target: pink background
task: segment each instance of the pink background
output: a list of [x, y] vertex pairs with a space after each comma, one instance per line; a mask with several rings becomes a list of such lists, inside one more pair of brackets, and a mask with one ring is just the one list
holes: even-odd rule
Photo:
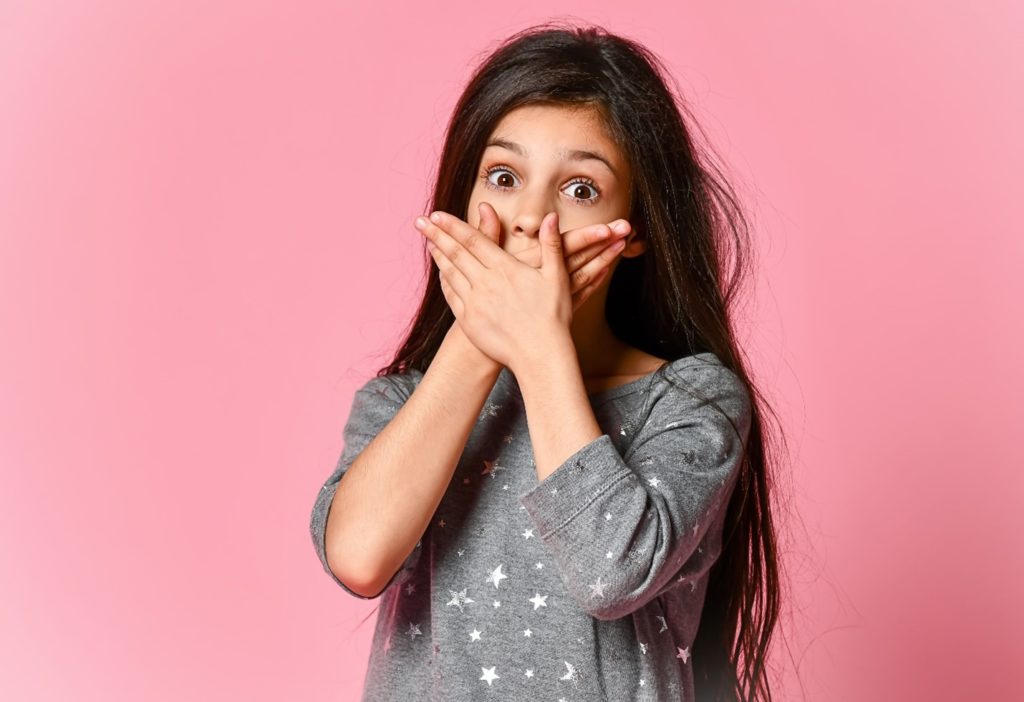
[[[0, 556], [0, 698], [11, 700], [356, 700], [361, 689], [373, 619], [356, 627], [375, 605], [349, 598], [319, 568], [308, 534], [309, 510], [341, 447], [341, 432], [353, 390], [387, 359], [422, 285], [420, 237], [410, 223], [421, 208], [444, 125], [472, 62], [508, 33], [551, 17], [548, 3], [371, 4], [31, 2], [0, 4]], [[786, 679], [780, 700], [1019, 699], [1024, 469], [1021, 307], [1022, 16], [1019, 3], [874, 2], [821, 4], [567, 3], [557, 10], [639, 39], [666, 59], [725, 159], [755, 222], [761, 269], [751, 304], [739, 318], [744, 346], [789, 428], [791, 461], [780, 484], [783, 549], [792, 581], [775, 663]]]

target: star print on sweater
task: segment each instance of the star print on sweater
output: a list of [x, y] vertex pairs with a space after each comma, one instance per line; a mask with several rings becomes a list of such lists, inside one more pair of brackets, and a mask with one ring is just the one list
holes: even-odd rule
[[604, 434], [581, 447], [544, 479], [538, 480], [522, 398], [513, 374], [503, 369], [474, 426], [445, 493], [420, 540], [381, 591], [372, 598], [356, 594], [328, 567], [324, 530], [333, 496], [348, 467], [407, 401], [424, 375], [418, 371], [373, 378], [356, 391], [343, 434], [344, 446], [334, 471], [318, 490], [310, 523], [311, 536], [324, 570], [335, 584], [357, 599], [381, 599], [362, 700], [543, 699], [693, 700], [692, 647], [703, 603], [708, 571], [720, 554], [724, 515], [736, 482], [750, 424], [750, 400], [738, 378], [710, 352], [678, 359], [632, 383], [587, 394]]

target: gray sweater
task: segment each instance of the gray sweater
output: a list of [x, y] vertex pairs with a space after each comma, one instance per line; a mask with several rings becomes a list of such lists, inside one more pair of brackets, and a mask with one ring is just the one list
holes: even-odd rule
[[[446, 492], [421, 540], [382, 593], [362, 700], [421, 701], [520, 700], [566, 701], [693, 700], [692, 647], [705, 597], [707, 573], [720, 553], [724, 516], [738, 474], [750, 428], [751, 403], [744, 385], [712, 352], [679, 358], [626, 385], [588, 393], [596, 418], [605, 433], [579, 449], [543, 481], [537, 479], [522, 396], [514, 374], [503, 368], [480, 414]], [[335, 490], [346, 469], [397, 412], [424, 375], [415, 369], [409, 373], [372, 378], [356, 391], [344, 432], [344, 447], [336, 467], [320, 490], [311, 513], [311, 537], [324, 569], [337, 585], [357, 598], [329, 569], [324, 548], [325, 523]]]

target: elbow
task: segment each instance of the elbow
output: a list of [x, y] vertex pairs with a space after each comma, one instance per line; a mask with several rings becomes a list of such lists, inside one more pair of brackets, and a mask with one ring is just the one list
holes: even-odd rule
[[337, 582], [350, 592], [364, 599], [370, 599], [378, 597], [383, 589], [383, 584], [376, 570], [362, 565], [350, 555], [341, 556], [337, 549], [325, 548], [325, 564], [329, 572]]
[[380, 596], [384, 588], [379, 578], [374, 575], [361, 571], [357, 571], [348, 566], [343, 568], [335, 564], [328, 559], [328, 568], [330, 573], [343, 588], [363, 599], [374, 599]]

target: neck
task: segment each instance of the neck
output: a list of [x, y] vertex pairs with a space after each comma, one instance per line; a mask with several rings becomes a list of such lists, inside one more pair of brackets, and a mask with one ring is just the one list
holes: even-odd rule
[[614, 374], [621, 358], [628, 351], [628, 346], [615, 337], [607, 322], [604, 311], [608, 285], [604, 285], [588, 299], [573, 315], [570, 330], [582, 376], [586, 378], [597, 377], [606, 377]]

